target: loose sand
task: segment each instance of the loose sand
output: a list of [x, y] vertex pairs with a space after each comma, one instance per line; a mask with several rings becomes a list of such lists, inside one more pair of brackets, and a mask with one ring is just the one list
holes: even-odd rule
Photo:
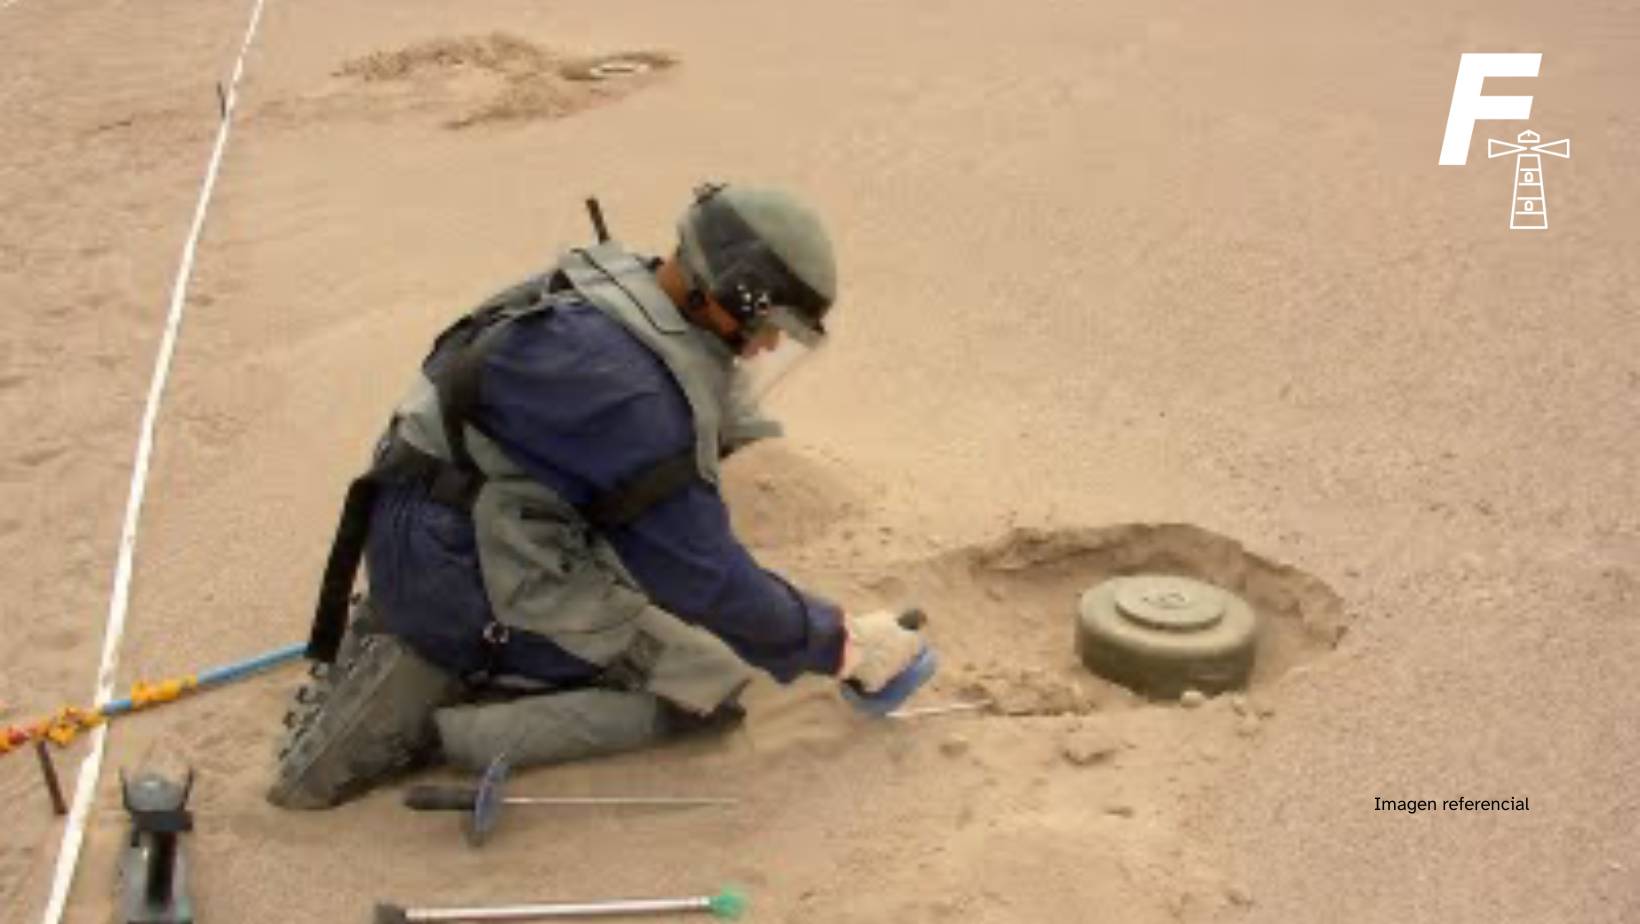
[[[451, 315], [589, 234], [579, 200], [601, 193], [615, 231], [640, 248], [662, 248], [690, 186], [705, 178], [773, 180], [804, 192], [835, 227], [845, 288], [835, 345], [777, 399], [793, 438], [733, 461], [727, 487], [745, 537], [770, 565], [851, 605], [924, 603], [948, 665], [927, 703], [984, 691], [1008, 713], [866, 727], [820, 681], [757, 689], [749, 727], [724, 741], [521, 776], [521, 790], [737, 793], [736, 811], [520, 813], [480, 854], [462, 845], [452, 819], [404, 813], [391, 790], [330, 814], [283, 815], [260, 801], [292, 669], [118, 724], [68, 920], [105, 921], [122, 820], [113, 770], [149, 761], [197, 767], [196, 897], [207, 922], [364, 921], [375, 899], [436, 903], [688, 893], [740, 882], [761, 921], [1640, 922], [1640, 704], [1631, 666], [1640, 660], [1640, 345], [1636, 86], [1640, 15], [1610, 0], [1565, 7], [1438, 0], [1407, 11], [1283, 0], [1254, 9], [1201, 2], [612, 3], [269, 0], [200, 258], [149, 486], [121, 683], [218, 663], [300, 639], [342, 488], [427, 340]], [[0, 12], [0, 423], [0, 622], [8, 634], [0, 707], [12, 722], [91, 691], [130, 459], [163, 308], [249, 7], [168, 0], [21, 0]], [[1277, 629], [1252, 692], [1187, 709], [1142, 704], [1078, 671], [1069, 644], [1076, 591], [1108, 574], [1153, 565], [1225, 581], [1265, 607]], [[1509, 163], [1475, 153], [1522, 126], [1482, 123], [1465, 169], [1435, 166], [1460, 52], [1542, 50], [1539, 79], [1489, 81], [1487, 92], [1535, 94], [1533, 129], [1574, 140], [1574, 158], [1548, 164], [1551, 232], [1508, 232]], [[59, 836], [28, 755], [0, 761], [8, 824], [0, 852], [0, 919], [33, 922], [42, 907]], [[1373, 812], [1374, 798], [1530, 798], [1530, 813]], [[640, 77], [587, 82], [587, 67], [611, 54], [657, 65]]]

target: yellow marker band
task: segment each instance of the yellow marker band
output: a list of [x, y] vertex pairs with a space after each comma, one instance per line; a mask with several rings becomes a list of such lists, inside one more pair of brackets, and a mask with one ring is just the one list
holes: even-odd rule
[[151, 705], [173, 701], [198, 687], [197, 677], [191, 675], [152, 683], [137, 681], [133, 686], [130, 697], [133, 709], [139, 709]]

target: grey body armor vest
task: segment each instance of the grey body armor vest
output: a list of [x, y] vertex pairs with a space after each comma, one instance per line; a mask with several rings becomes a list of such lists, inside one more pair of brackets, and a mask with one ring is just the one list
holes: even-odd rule
[[[709, 482], [716, 484], [733, 367], [733, 354], [710, 334], [687, 321], [655, 282], [646, 265], [611, 242], [587, 248], [568, 251], [555, 268], [566, 277], [571, 289], [630, 332], [662, 361], [682, 391], [690, 407], [695, 433], [694, 472]], [[437, 386], [426, 373], [420, 375], [396, 412], [400, 435], [419, 449], [454, 462]], [[543, 277], [501, 294], [474, 313], [495, 312], [493, 319], [485, 318], [472, 343], [480, 345], [504, 323], [552, 307], [554, 300]], [[517, 468], [487, 452], [473, 457], [485, 474], [494, 477], [513, 475]], [[474, 443], [485, 439], [469, 426], [459, 439]]]
[[[308, 656], [331, 661], [342, 634], [345, 609], [368, 528], [369, 511], [380, 483], [409, 477], [427, 480], [432, 498], [472, 513], [480, 565], [495, 624], [484, 632], [487, 642], [504, 642], [510, 628], [539, 633], [586, 662], [626, 672], [634, 682], [683, 705], [708, 710], [746, 682], [746, 668], [721, 640], [652, 606], [597, 529], [622, 525], [698, 478], [717, 483], [719, 458], [742, 445], [779, 432], [778, 425], [761, 417], [737, 386], [732, 352], [712, 335], [685, 320], [644, 263], [612, 242], [566, 252], [554, 270], [499, 294], [444, 332], [397, 411], [373, 469], [351, 486], [324, 580]], [[662, 361], [688, 401], [695, 432], [693, 449], [666, 460], [578, 510], [525, 472], [469, 420], [478, 405], [483, 355], [497, 333], [513, 320], [553, 308], [560, 300], [579, 296], [621, 325]]]

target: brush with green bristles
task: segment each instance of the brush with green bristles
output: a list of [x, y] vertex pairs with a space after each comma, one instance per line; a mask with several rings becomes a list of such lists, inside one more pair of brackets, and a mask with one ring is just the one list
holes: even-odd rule
[[612, 900], [594, 902], [458, 908], [409, 908], [387, 903], [377, 904], [375, 916], [376, 924], [409, 924], [415, 922], [523, 921], [581, 917], [624, 916], [707, 911], [720, 920], [737, 920], [746, 910], [747, 899], [743, 893], [733, 888], [725, 888], [715, 895], [672, 899]]

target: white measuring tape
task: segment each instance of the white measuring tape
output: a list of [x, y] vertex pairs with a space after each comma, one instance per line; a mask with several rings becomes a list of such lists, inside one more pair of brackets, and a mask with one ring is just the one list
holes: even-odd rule
[[[118, 656], [126, 624], [138, 523], [143, 503], [159, 407], [168, 378], [199, 241], [229, 135], [245, 60], [258, 27], [264, 0], [256, 0], [231, 79], [222, 98], [222, 118], [173, 287], [167, 320], [156, 361], [143, 415], [122, 530], [97, 685], [96, 703], [99, 707], [113, 698]], [[90, 752], [81, 764], [69, 818], [64, 831], [43, 924], [60, 924], [83, 844], [85, 829], [104, 757], [108, 727], [106, 723], [93, 729]]]

